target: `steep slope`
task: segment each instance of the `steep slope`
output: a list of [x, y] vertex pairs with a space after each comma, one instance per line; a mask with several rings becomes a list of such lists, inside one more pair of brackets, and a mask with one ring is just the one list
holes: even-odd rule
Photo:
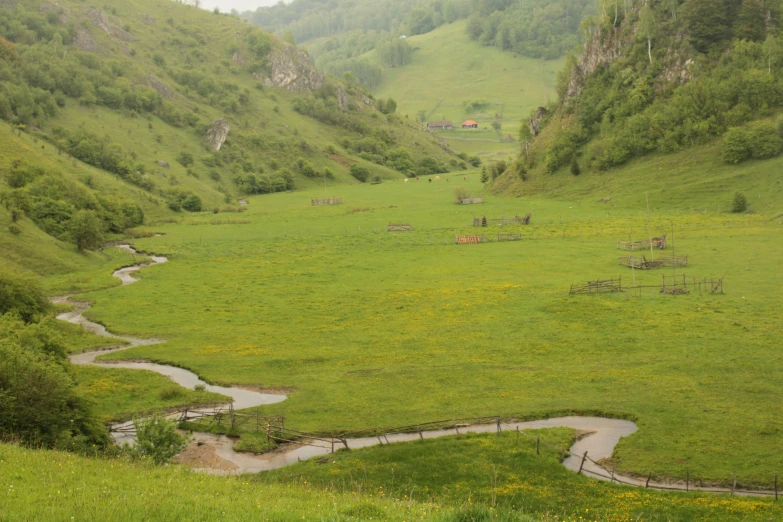
[[783, 148], [783, 141], [774, 116], [783, 101], [780, 68], [783, 56], [776, 42], [779, 37], [779, 11], [776, 5], [764, 6], [760, 2], [732, 0], [689, 0], [684, 3], [634, 3], [624, 10], [622, 5], [608, 4], [600, 17], [585, 24], [593, 34], [579, 58], [569, 57], [557, 80], [558, 101], [535, 113], [520, 137], [530, 146], [524, 147], [521, 160], [508, 175], [520, 178], [514, 184], [519, 185], [532, 176], [607, 170], [624, 164], [633, 158], [654, 152], [669, 153], [708, 143], [723, 135], [723, 144], [714, 151], [727, 164], [734, 164], [749, 158], [762, 159], [776, 156]]
[[[56, 4], [35, 0], [9, 0], [0, 8], [0, 132], [6, 138], [0, 165], [0, 189], [11, 223], [2, 231], [13, 230], [22, 213], [52, 237], [79, 244], [72, 218], [77, 211], [88, 228], [116, 233], [140, 223], [144, 215], [159, 217], [181, 211], [236, 210], [236, 200], [245, 195], [441, 172], [466, 167], [440, 140], [421, 131], [413, 121], [397, 116], [392, 105], [377, 102], [354, 85], [332, 79], [313, 68], [306, 53], [238, 19], [174, 2], [111, 0], [99, 8], [68, 0]], [[99, 242], [82, 240], [79, 247], [93, 248]], [[51, 190], [53, 179], [62, 190]], [[132, 218], [128, 216], [131, 208], [139, 208]]]

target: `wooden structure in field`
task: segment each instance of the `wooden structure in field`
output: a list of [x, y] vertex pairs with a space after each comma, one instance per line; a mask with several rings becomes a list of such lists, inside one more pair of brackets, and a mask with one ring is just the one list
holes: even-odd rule
[[518, 241], [522, 239], [522, 238], [521, 234], [498, 234], [498, 242], [509, 241]]
[[617, 248], [620, 249], [631, 251], [650, 249], [652, 243], [652, 248], [659, 249], [665, 249], [667, 246], [666, 236], [665, 234], [661, 236], [650, 239], [652, 240], [630, 241], [625, 241], [617, 240]]
[[488, 241], [484, 235], [456, 235], [456, 244], [460, 245], [475, 244], [484, 243]]
[[673, 256], [652, 260], [647, 260], [645, 256], [639, 257], [629, 255], [619, 257], [619, 264], [625, 266], [636, 269], [644, 270], [657, 268], [672, 267], [688, 267], [688, 256]]
[[621, 278], [616, 279], [589, 281], [583, 284], [572, 284], [568, 295], [581, 294], [594, 294], [615, 292], [619, 292], [623, 291]]
[[465, 205], [470, 204], [480, 204], [484, 203], [484, 198], [482, 197], [469, 197], [465, 198], [462, 198], [459, 202], [459, 204]]
[[388, 224], [386, 227], [387, 232], [392, 232], [409, 231], [413, 230], [413, 229], [412, 225], [408, 224]]
[[342, 204], [342, 198], [327, 198], [325, 199], [312, 199], [311, 202], [313, 206], [333, 205]]
[[530, 224], [530, 220], [532, 216], [532, 213], [529, 213], [524, 216], [520, 216], [516, 215], [513, 217], [508, 217], [502, 216], [498, 221], [498, 225], [502, 226], [510, 224], [521, 224], [526, 225]]

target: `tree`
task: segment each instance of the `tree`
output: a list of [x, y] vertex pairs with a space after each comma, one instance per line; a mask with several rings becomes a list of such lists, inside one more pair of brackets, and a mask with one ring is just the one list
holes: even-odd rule
[[3, 270], [0, 274], [0, 316], [9, 313], [14, 313], [27, 324], [33, 322], [50, 309], [50, 305], [37, 281], [31, 278], [12, 273], [8, 270]]
[[758, 0], [743, 0], [738, 11], [733, 24], [733, 33], [736, 38], [753, 41], [760, 41], [763, 39], [765, 30], [765, 16], [767, 11], [762, 3]]
[[416, 118], [417, 122], [421, 123], [422, 124], [426, 122], [427, 118], [427, 112], [424, 110], [419, 110], [417, 113]]
[[776, 39], [773, 34], [769, 34], [765, 40], [764, 45], [765, 54], [767, 55], [768, 65], [768, 73], [771, 73], [771, 63], [773, 55], [776, 55], [778, 51], [778, 44]]
[[501, 135], [501, 133], [502, 125], [500, 121], [494, 120], [491, 124], [492, 128], [495, 130], [498, 135], [499, 139]]
[[176, 424], [157, 414], [145, 419], [134, 419], [134, 425], [136, 429], [136, 440], [133, 452], [137, 457], [148, 459], [157, 465], [163, 465], [186, 448], [187, 444], [186, 438], [176, 433]]
[[486, 166], [482, 166], [482, 170], [480, 180], [482, 184], [486, 184], [489, 180], [489, 175], [487, 171]]
[[296, 45], [295, 37], [294, 37], [293, 33], [289, 30], [290, 31], [286, 31], [283, 37], [283, 40], [288, 43], [292, 45]]
[[639, 36], [647, 40], [648, 55], [650, 63], [652, 63], [651, 48], [651, 42], [657, 35], [657, 23], [655, 19], [655, 14], [650, 5], [650, 2], [646, 2], [640, 13]]
[[687, 23], [691, 40], [695, 48], [701, 52], [706, 52], [728, 39], [731, 34], [731, 24], [734, 14], [734, 2], [730, 0], [688, 0], [683, 6], [682, 13]]
[[70, 236], [80, 250], [92, 249], [103, 245], [105, 227], [98, 215], [94, 210], [79, 210], [72, 218], [69, 225], [69, 232]]
[[384, 105], [382, 112], [387, 115], [395, 113], [397, 108], [397, 104], [395, 100], [391, 98], [389, 98]]
[[528, 159], [529, 153], [529, 149], [531, 142], [532, 144], [533, 136], [528, 121], [523, 120], [520, 126], [519, 135], [519, 141], [523, 144], [524, 150], [525, 158]]
[[369, 177], [369, 171], [367, 168], [361, 167], [356, 164], [352, 164], [350, 168], [350, 174], [362, 183], [366, 182]]
[[744, 194], [740, 193], [741, 192], [736, 192], [733, 198], [732, 205], [732, 212], [737, 213], [743, 213], [747, 211], [747, 199]]

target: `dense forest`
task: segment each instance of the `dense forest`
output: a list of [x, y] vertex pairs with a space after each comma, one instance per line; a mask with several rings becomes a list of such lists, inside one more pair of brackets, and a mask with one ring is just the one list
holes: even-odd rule
[[406, 37], [427, 33], [442, 25], [467, 18], [467, 36], [483, 45], [493, 46], [528, 57], [549, 59], [558, 58], [581, 42], [580, 24], [583, 19], [597, 10], [592, 0], [532, 0], [525, 2], [506, 0], [295, 0], [288, 4], [281, 3], [241, 14], [245, 19], [279, 35], [289, 41], [305, 45], [320, 69], [338, 76], [348, 72], [365, 87], [372, 88], [380, 84], [383, 68], [360, 57], [364, 53], [377, 48], [382, 65], [391, 68], [405, 65], [411, 58], [412, 48], [405, 42]]
[[[783, 83], [781, 79], [783, 52], [779, 44], [781, 11], [779, 2], [754, 0], [675, 0], [655, 2], [602, 3], [600, 15], [583, 24], [593, 35], [580, 58], [571, 55], [557, 79], [558, 100], [550, 106], [543, 120], [550, 123], [531, 148], [524, 146], [520, 172], [542, 161], [546, 172], [553, 173], [570, 164], [574, 173], [580, 172], [580, 165], [603, 170], [625, 163], [635, 157], [655, 151], [671, 152], [723, 136], [725, 161], [734, 163], [750, 158], [766, 158], [779, 154], [783, 148], [782, 126], [773, 119], [783, 103]], [[530, 144], [537, 125], [524, 125], [520, 138], [523, 143]]]

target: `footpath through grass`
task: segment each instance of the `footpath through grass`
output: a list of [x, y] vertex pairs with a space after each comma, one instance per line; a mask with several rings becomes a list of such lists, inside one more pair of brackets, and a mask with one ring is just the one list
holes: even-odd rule
[[[782, 328], [779, 260], [783, 254], [780, 226], [760, 215], [704, 214], [702, 201], [674, 207], [659, 199], [653, 201], [652, 234], [668, 233], [676, 254], [689, 254], [690, 267], [676, 273], [699, 277], [725, 277], [726, 294], [665, 297], [653, 292], [638, 300], [616, 295], [568, 297], [570, 283], [622, 276], [624, 283], [659, 284], [663, 272], [632, 272], [618, 265], [617, 239], [648, 237], [645, 211], [637, 205], [614, 207], [597, 202], [595, 193], [568, 200], [488, 197], [486, 205], [453, 205], [453, 189], [459, 184], [479, 193], [478, 171], [444, 180], [343, 187], [338, 190], [346, 204], [332, 207], [310, 207], [311, 193], [289, 193], [251, 199], [248, 212], [232, 220], [205, 215], [155, 228], [166, 236], [136, 241], [138, 248], [171, 255], [171, 262], [142, 271], [140, 283], [89, 295], [96, 303], [89, 313], [116, 332], [169, 339], [167, 343], [114, 354], [111, 358], [143, 358], [187, 367], [212, 382], [292, 389], [288, 400], [263, 411], [286, 414], [287, 425], [300, 430], [337, 431], [342, 429], [402, 425], [451, 417], [496, 414], [530, 418], [573, 412], [636, 419], [640, 431], [621, 442], [615, 454], [618, 470], [659, 476], [693, 477], [727, 483], [736, 469], [739, 483], [771, 487], [775, 474], [783, 469], [783, 455], [775, 450], [783, 438], [783, 423], [776, 411], [783, 384], [779, 337]], [[473, 216], [495, 218], [534, 211], [531, 226], [472, 228]], [[522, 233], [523, 241], [465, 246], [453, 245], [455, 233], [481, 233], [494, 240], [501, 233]], [[383, 228], [389, 222], [414, 224], [413, 233], [386, 233]]]

